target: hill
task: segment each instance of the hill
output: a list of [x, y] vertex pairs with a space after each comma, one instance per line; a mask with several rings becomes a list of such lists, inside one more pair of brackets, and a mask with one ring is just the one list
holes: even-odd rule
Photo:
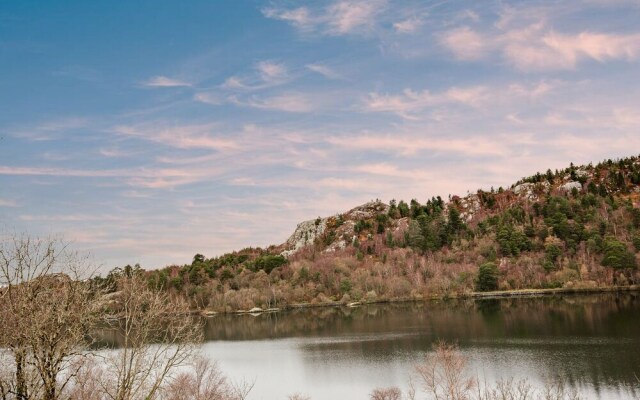
[[[434, 197], [422, 203], [414, 199], [408, 202], [392, 200], [388, 204], [375, 200], [338, 215], [301, 222], [286, 243], [265, 248], [249, 248], [211, 259], [197, 253], [191, 264], [145, 272], [150, 285], [190, 299], [193, 308], [218, 311], [248, 310], [254, 307], [268, 308], [307, 304], [469, 295], [477, 291], [558, 288], [591, 288], [638, 284], [640, 277], [637, 267], [640, 254], [640, 156], [615, 160], [607, 160], [596, 165], [570, 166], [565, 169], [540, 173], [524, 178], [507, 188], [480, 190], [465, 196]], [[106, 281], [123, 271], [113, 270]]]

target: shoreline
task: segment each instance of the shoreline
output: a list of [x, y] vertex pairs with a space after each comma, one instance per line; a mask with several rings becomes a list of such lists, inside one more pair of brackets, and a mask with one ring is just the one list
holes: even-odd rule
[[452, 294], [386, 299], [345, 302], [334, 301], [330, 302], [314, 303], [299, 303], [289, 304], [283, 307], [263, 309], [256, 307], [250, 310], [239, 310], [218, 312], [210, 310], [194, 310], [194, 312], [206, 317], [212, 317], [218, 315], [243, 315], [247, 314], [255, 316], [262, 314], [301, 309], [332, 307], [357, 307], [372, 304], [404, 303], [409, 302], [424, 302], [437, 300], [460, 299], [492, 299], [515, 298], [548, 296], [562, 294], [576, 295], [583, 294], [593, 294], [623, 292], [633, 292], [640, 291], [640, 285], [630, 285], [626, 286], [612, 286], [585, 288], [560, 288], [538, 289], [522, 289], [502, 291], [478, 292], [474, 292], [459, 294]]

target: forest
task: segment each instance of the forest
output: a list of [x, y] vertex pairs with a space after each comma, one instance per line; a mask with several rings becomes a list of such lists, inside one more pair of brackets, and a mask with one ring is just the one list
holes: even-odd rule
[[545, 172], [526, 177], [507, 188], [480, 190], [463, 197], [452, 195], [446, 201], [438, 195], [423, 202], [413, 199], [408, 202], [392, 200], [387, 204], [376, 200], [345, 213], [326, 218], [318, 218], [310, 224], [315, 231], [304, 232], [306, 245], [290, 251], [287, 243], [266, 248], [249, 248], [211, 258], [197, 253], [190, 264], [169, 266], [159, 269], [146, 271], [139, 265], [116, 268], [104, 277], [95, 277], [95, 283], [113, 291], [118, 291], [118, 276], [131, 271], [143, 274], [150, 287], [187, 300], [192, 309], [214, 312], [228, 312], [241, 310], [283, 308], [292, 306], [469, 296], [477, 292], [559, 288], [580, 290], [635, 285], [640, 282], [637, 266], [640, 248], [640, 159], [634, 156], [621, 159]]

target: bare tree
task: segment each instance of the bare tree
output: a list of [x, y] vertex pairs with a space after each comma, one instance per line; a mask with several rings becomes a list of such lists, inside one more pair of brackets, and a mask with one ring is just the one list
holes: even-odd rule
[[174, 375], [176, 368], [189, 362], [197, 349], [197, 345], [202, 339], [203, 332], [201, 323], [192, 317], [187, 303], [180, 298], [172, 299], [166, 293], [150, 288], [141, 273], [123, 276], [119, 283], [120, 290], [116, 293], [107, 313], [113, 327], [121, 336], [120, 348], [113, 348], [103, 356], [103, 373], [101, 377], [101, 385], [106, 398], [114, 400], [158, 399], [162, 388]]
[[371, 400], [402, 400], [402, 394], [401, 390], [397, 387], [390, 387], [388, 388], [379, 388], [374, 390], [370, 395]]
[[254, 384], [244, 381], [238, 384], [230, 382], [221, 372], [216, 363], [201, 357], [197, 357], [192, 371], [181, 373], [170, 382], [163, 394], [163, 399], [170, 400], [244, 400]]
[[290, 395], [287, 397], [287, 400], [308, 400], [312, 399], [308, 396], [299, 393], [295, 393]]
[[92, 271], [86, 259], [69, 250], [63, 241], [52, 238], [40, 239], [22, 235], [3, 236], [0, 248], [0, 313], [3, 323], [0, 327], [0, 346], [10, 357], [11, 378], [3, 378], [0, 387], [0, 393], [5, 393], [4, 398], [56, 400], [76, 374], [78, 363], [73, 360], [84, 353], [87, 347], [89, 334], [97, 321], [96, 310], [99, 298], [98, 294], [84, 278], [90, 275]]
[[416, 366], [416, 373], [424, 391], [431, 395], [435, 400], [467, 400], [471, 398], [472, 391], [476, 384], [475, 379], [469, 376], [467, 369], [468, 360], [459, 352], [455, 346], [441, 342], [434, 346], [434, 352], [428, 355], [424, 363]]

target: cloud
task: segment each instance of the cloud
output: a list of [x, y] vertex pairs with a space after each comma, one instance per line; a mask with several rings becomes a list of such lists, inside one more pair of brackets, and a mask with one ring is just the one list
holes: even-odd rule
[[496, 25], [499, 31], [481, 33], [466, 26], [447, 31], [440, 35], [440, 43], [458, 59], [468, 61], [480, 60], [496, 52], [509, 64], [523, 71], [567, 70], [576, 68], [580, 62], [589, 60], [602, 63], [613, 60], [636, 61], [640, 56], [640, 33], [622, 34], [584, 31], [574, 34], [558, 32], [550, 28], [542, 21], [512, 28], [509, 17]]
[[238, 89], [245, 89], [250, 88], [243, 81], [242, 79], [236, 76], [232, 76], [228, 78], [227, 78], [223, 84], [222, 85], [223, 88]]
[[244, 77], [232, 76], [226, 79], [225, 82], [220, 86], [224, 89], [258, 90], [280, 85], [287, 82], [289, 79], [289, 75], [287, 67], [284, 64], [268, 60], [257, 62], [254, 67], [256, 74], [255, 76]]
[[506, 148], [501, 144], [494, 140], [489, 140], [484, 136], [480, 136], [465, 138], [444, 138], [409, 135], [380, 135], [364, 134], [366, 135], [344, 136], [332, 136], [326, 139], [328, 143], [333, 145], [340, 149], [352, 149], [392, 153], [395, 153], [401, 156], [412, 156], [422, 151], [434, 151], [450, 153], [457, 153], [465, 155], [497, 155], [504, 154]]
[[216, 124], [168, 125], [157, 123], [146, 123], [148, 124], [130, 125], [119, 125], [112, 128], [112, 131], [120, 135], [137, 138], [153, 142], [159, 143], [166, 146], [184, 149], [206, 149], [222, 151], [237, 149], [238, 145], [234, 140], [213, 134], [217, 126]]
[[532, 85], [520, 83], [514, 83], [509, 85], [507, 90], [509, 94], [516, 96], [525, 97], [535, 99], [545, 95], [549, 93], [557, 87], [559, 83], [555, 82], [554, 83], [547, 81], [541, 81], [537, 83]]
[[283, 64], [270, 61], [262, 61], [257, 64], [256, 68], [262, 78], [263, 81], [268, 82], [279, 82], [287, 78], [287, 68]]
[[98, 150], [99, 154], [105, 157], [112, 158], [116, 158], [129, 157], [135, 154], [135, 152], [131, 151], [126, 151], [116, 147], [105, 147]]
[[484, 100], [488, 95], [487, 89], [482, 86], [463, 88], [453, 87], [441, 93], [432, 93], [428, 90], [424, 90], [419, 92], [411, 89], [406, 89], [400, 94], [393, 95], [374, 93], [370, 93], [364, 101], [364, 106], [363, 110], [369, 112], [389, 112], [394, 113], [406, 119], [416, 119], [416, 113], [431, 107], [446, 104], [460, 104], [470, 106], [476, 106]]
[[202, 93], [196, 93], [194, 96], [194, 100], [203, 103], [213, 105], [218, 105], [222, 104], [226, 101], [225, 100], [220, 98], [221, 97], [213, 93], [200, 92]]
[[0, 175], [27, 176], [46, 176], [76, 178], [116, 178], [128, 185], [138, 188], [165, 189], [197, 182], [211, 178], [217, 175], [218, 169], [182, 169], [160, 168], [144, 168], [108, 169], [94, 170], [67, 168], [37, 167], [18, 167], [0, 166]]
[[477, 60], [485, 56], [490, 48], [490, 43], [488, 43], [488, 39], [468, 27], [462, 27], [445, 32], [440, 38], [441, 43], [453, 53], [459, 60]]
[[14, 128], [9, 130], [11, 135], [15, 137], [27, 139], [33, 141], [45, 141], [57, 139], [61, 135], [70, 131], [74, 131], [88, 126], [89, 122], [88, 118], [78, 117], [66, 117], [43, 122], [30, 126]]
[[317, 107], [309, 98], [304, 95], [296, 93], [285, 93], [285, 94], [262, 98], [254, 96], [244, 101], [238, 99], [233, 96], [230, 100], [237, 105], [263, 109], [281, 111], [295, 113], [304, 113], [313, 111]]
[[313, 29], [315, 26], [316, 22], [306, 7], [300, 7], [289, 10], [279, 10], [272, 8], [263, 9], [262, 12], [265, 17], [285, 21], [290, 23], [295, 27], [301, 30], [305, 31]]
[[263, 9], [262, 12], [265, 17], [287, 22], [302, 32], [318, 32], [325, 35], [342, 35], [356, 33], [366, 33], [371, 31], [376, 21], [376, 17], [386, 6], [386, 0], [338, 0], [323, 8], [312, 10], [306, 7], [301, 7], [290, 9], [274, 8], [274, 7]]
[[332, 79], [342, 79], [341, 75], [337, 73], [330, 68], [324, 65], [320, 64], [307, 64], [305, 67], [309, 70], [313, 72], [317, 73], [327, 78]]
[[413, 16], [402, 21], [394, 23], [393, 26], [396, 32], [403, 34], [407, 34], [416, 32], [421, 28], [424, 23], [422, 19], [418, 17]]
[[16, 201], [11, 199], [4, 199], [0, 198], [0, 207], [9, 207], [13, 208], [18, 207], [18, 205]]
[[193, 84], [180, 80], [171, 78], [164, 76], [155, 76], [146, 81], [142, 82], [142, 85], [146, 87], [155, 88], [181, 87], [191, 87]]
[[326, 17], [329, 28], [328, 32], [339, 35], [350, 33], [359, 28], [370, 28], [374, 22], [374, 18], [386, 5], [385, 1], [368, 0], [354, 1], [348, 1], [345, 0], [336, 2], [329, 7]]

